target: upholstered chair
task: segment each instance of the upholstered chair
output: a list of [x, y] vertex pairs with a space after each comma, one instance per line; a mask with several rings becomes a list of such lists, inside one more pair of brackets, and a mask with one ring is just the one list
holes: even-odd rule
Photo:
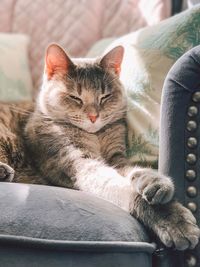
[[[188, 208], [189, 208], [196, 218], [200, 227], [200, 46], [197, 46], [182, 56], [170, 70], [164, 84], [162, 99], [160, 135], [159, 171], [174, 178], [174, 182], [176, 187], [176, 197]], [[179, 263], [175, 266], [184, 267], [191, 267], [200, 266], [200, 244], [195, 249], [184, 253], [177, 253]]]

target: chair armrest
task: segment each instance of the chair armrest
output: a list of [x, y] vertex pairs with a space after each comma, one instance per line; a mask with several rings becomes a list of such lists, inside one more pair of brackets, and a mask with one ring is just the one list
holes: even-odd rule
[[[162, 98], [161, 111], [159, 166], [160, 172], [173, 177], [176, 189], [176, 197], [187, 207], [192, 211], [198, 222], [200, 225], [200, 210], [198, 206], [200, 202], [199, 186], [200, 172], [200, 104], [200, 46], [197, 46], [185, 54], [176, 62], [167, 75], [164, 85]], [[198, 247], [195, 252], [186, 253], [185, 256], [189, 264], [185, 266], [200, 266], [197, 264], [200, 247]]]

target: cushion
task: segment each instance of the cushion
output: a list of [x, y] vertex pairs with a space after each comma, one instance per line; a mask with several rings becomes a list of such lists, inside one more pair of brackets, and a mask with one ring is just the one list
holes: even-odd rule
[[20, 34], [12, 34], [0, 33], [0, 54], [1, 52], [0, 61], [0, 100], [5, 101], [12, 101], [27, 100], [31, 98], [31, 94], [32, 86], [31, 77], [29, 69], [28, 58], [28, 49], [29, 39], [27, 36]]
[[[133, 163], [138, 163], [141, 165], [149, 165], [157, 167], [158, 156], [160, 109], [161, 94], [164, 80], [169, 70], [176, 60], [189, 49], [200, 44], [200, 35], [198, 34], [200, 30], [200, 4], [198, 6], [190, 10], [183, 12], [156, 25], [142, 29], [136, 32], [129, 34], [117, 39], [108, 46], [106, 50], [121, 44], [125, 46], [125, 55], [122, 66], [121, 79], [127, 93], [128, 101], [128, 129], [129, 127], [128, 138], [129, 144], [127, 152]], [[96, 51], [94, 49], [89, 52], [89, 56], [97, 56]]]
[[66, 266], [66, 262], [70, 262], [70, 266], [123, 266], [130, 267], [134, 261], [143, 266], [151, 266], [151, 255], [155, 248], [155, 246], [149, 243], [149, 238], [143, 226], [134, 218], [127, 213], [116, 206], [92, 195], [78, 191], [62, 188], [38, 185], [17, 184], [11, 183], [1, 183], [0, 198], [0, 256], [2, 266]]

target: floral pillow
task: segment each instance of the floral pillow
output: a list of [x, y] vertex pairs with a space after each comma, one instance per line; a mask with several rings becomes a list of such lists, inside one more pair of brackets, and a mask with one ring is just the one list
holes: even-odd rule
[[31, 99], [32, 84], [28, 61], [28, 49], [29, 39], [27, 36], [20, 34], [0, 33], [0, 101], [13, 101], [26, 100]]
[[[167, 19], [154, 26], [144, 28], [140, 30], [117, 39], [106, 48], [106, 51], [115, 46], [122, 44], [125, 48], [125, 54], [122, 67], [121, 80], [124, 85], [128, 99], [128, 140], [129, 138], [128, 154], [134, 163], [146, 165], [157, 166], [158, 158], [160, 107], [162, 89], [165, 78], [170, 68], [178, 58], [188, 50], [195, 46], [200, 44], [200, 4], [194, 8]], [[97, 56], [92, 49], [93, 55], [90, 51], [89, 56]], [[103, 40], [100, 45], [103, 47]]]

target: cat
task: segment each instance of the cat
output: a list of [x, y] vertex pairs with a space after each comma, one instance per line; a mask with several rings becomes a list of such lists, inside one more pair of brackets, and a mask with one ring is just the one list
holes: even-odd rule
[[125, 92], [119, 78], [124, 51], [122, 46], [115, 47], [101, 58], [94, 60], [72, 60], [58, 44], [52, 44], [47, 48], [45, 60], [45, 69], [42, 87], [39, 93], [36, 103], [1, 104], [0, 119], [0, 180], [10, 182], [21, 182], [60, 186], [88, 192], [107, 200], [127, 211], [132, 215], [136, 217], [155, 233], [166, 246], [182, 250], [196, 247], [200, 236], [200, 231], [191, 212], [174, 199], [174, 186], [171, 178], [165, 176], [151, 169], [131, 165], [126, 156], [126, 137], [127, 133], [126, 118], [127, 105]]

